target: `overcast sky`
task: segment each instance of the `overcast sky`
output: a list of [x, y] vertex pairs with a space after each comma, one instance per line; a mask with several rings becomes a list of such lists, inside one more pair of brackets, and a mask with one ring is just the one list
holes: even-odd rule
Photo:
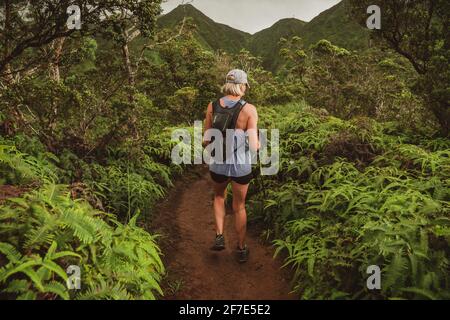
[[[215, 21], [229, 25], [237, 29], [252, 33], [256, 32], [269, 27], [282, 18], [290, 18], [294, 17], [304, 21], [309, 21], [323, 11], [340, 2], [340, 0], [191, 0], [184, 0], [184, 2], [191, 2], [191, 4]], [[183, 2], [182, 0], [165, 0], [162, 6], [165, 14], [169, 12]]]

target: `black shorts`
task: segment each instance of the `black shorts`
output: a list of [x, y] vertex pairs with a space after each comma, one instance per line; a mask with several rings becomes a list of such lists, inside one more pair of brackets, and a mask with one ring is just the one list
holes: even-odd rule
[[224, 175], [217, 174], [211, 171], [210, 170], [210, 174], [213, 181], [220, 184], [230, 180], [237, 183], [242, 185], [246, 185], [250, 183], [253, 178], [254, 178], [253, 173], [251, 173], [248, 175], [240, 177], [228, 177]]

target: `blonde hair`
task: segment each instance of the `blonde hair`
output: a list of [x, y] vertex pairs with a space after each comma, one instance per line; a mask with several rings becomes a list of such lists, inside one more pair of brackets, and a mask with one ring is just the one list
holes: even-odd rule
[[246, 88], [246, 84], [242, 84], [226, 83], [222, 88], [222, 93], [226, 95], [240, 96], [244, 96], [245, 94]]

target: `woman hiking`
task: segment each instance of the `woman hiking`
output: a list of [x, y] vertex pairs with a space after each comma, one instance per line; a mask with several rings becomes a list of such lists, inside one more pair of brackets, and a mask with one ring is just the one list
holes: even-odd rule
[[[231, 157], [223, 157], [224, 161], [212, 161], [209, 168], [211, 177], [214, 183], [214, 211], [216, 226], [216, 238], [212, 250], [219, 251], [225, 249], [224, 222], [226, 213], [225, 206], [225, 200], [227, 187], [231, 182], [233, 198], [232, 205], [235, 218], [235, 226], [238, 237], [237, 251], [239, 263], [244, 263], [248, 260], [249, 249], [245, 242], [247, 223], [247, 217], [245, 203], [249, 184], [253, 177], [252, 172], [252, 164], [248, 157], [249, 151], [256, 153], [259, 148], [259, 144], [257, 130], [258, 116], [256, 108], [242, 99], [249, 87], [247, 74], [243, 71], [236, 69], [227, 73], [226, 82], [222, 89], [224, 97], [208, 105], [205, 124], [205, 130], [218, 129], [225, 135], [226, 129], [234, 129], [234, 144], [231, 149]], [[204, 146], [212, 142], [205, 134]]]

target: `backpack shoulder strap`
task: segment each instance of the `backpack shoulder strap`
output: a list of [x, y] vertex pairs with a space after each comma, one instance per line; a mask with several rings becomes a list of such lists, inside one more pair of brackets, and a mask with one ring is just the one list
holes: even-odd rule
[[220, 100], [217, 100], [212, 103], [213, 110], [213, 114], [215, 114], [222, 108], [220, 104]]
[[233, 120], [232, 118], [231, 128], [235, 129], [236, 127], [237, 121], [242, 110], [245, 106], [248, 103], [244, 100], [243, 99], [239, 100], [233, 109], [234, 109]]

